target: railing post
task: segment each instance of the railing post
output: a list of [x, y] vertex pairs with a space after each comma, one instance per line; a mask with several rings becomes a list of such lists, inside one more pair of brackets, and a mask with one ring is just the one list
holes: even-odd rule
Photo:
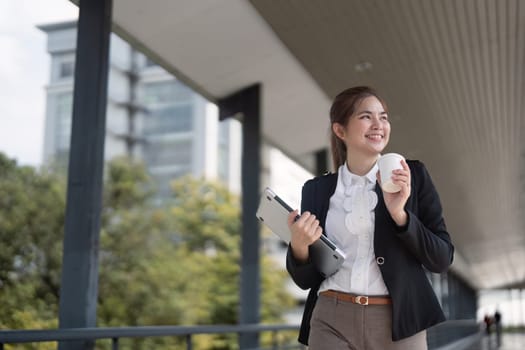
[[272, 331], [272, 348], [273, 350], [277, 350], [278, 349], [278, 345], [277, 330], [273, 330], [275, 331]]
[[119, 338], [112, 338], [112, 350], [118, 350], [118, 348]]
[[187, 350], [192, 350], [192, 336], [191, 334], [187, 334], [186, 337], [186, 344]]

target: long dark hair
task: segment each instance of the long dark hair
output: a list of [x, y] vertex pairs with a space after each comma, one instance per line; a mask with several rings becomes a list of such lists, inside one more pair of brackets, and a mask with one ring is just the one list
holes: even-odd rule
[[345, 163], [347, 156], [347, 151], [346, 146], [342, 140], [333, 132], [333, 124], [336, 123], [346, 127], [349, 119], [355, 111], [357, 105], [364, 99], [370, 96], [376, 97], [381, 103], [386, 112], [387, 110], [387, 105], [374, 89], [366, 86], [358, 86], [349, 88], [341, 92], [335, 97], [330, 110], [330, 117], [331, 149], [334, 168], [337, 172], [338, 168]]

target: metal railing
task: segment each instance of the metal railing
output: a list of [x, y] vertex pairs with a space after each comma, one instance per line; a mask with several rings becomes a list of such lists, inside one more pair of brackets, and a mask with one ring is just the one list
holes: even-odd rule
[[8, 330], [0, 331], [0, 350], [4, 350], [4, 345], [9, 344], [50, 342], [69, 341], [92, 341], [104, 339], [111, 339], [112, 345], [112, 350], [119, 350], [119, 339], [127, 338], [169, 337], [173, 336], [185, 338], [187, 350], [193, 350], [193, 336], [201, 334], [206, 334], [210, 335], [219, 334], [236, 334], [255, 333], [272, 332], [272, 343], [270, 349], [275, 350], [287, 348], [304, 349], [302, 345], [296, 342], [292, 345], [288, 344], [279, 344], [277, 333], [284, 331], [299, 331], [299, 325], [282, 325], [221, 325], [199, 326], [153, 326], [131, 327], [111, 327], [81, 328], [38, 330]]
[[[284, 349], [306, 349], [296, 341], [292, 344], [280, 344], [277, 334], [284, 331], [299, 331], [299, 325], [258, 325], [220, 325], [198, 326], [153, 326], [131, 327], [110, 327], [34, 330], [8, 330], [0, 331], [0, 350], [4, 350], [4, 344], [34, 343], [68, 341], [92, 341], [106, 339], [111, 340], [112, 350], [119, 350], [119, 340], [123, 338], [175, 337], [184, 338], [187, 350], [193, 350], [193, 339], [195, 335], [237, 334], [255, 333], [272, 332], [272, 338], [271, 344], [267, 349], [277, 350]], [[478, 332], [480, 326], [473, 320], [451, 320], [430, 328], [427, 332], [427, 340], [430, 350]]]

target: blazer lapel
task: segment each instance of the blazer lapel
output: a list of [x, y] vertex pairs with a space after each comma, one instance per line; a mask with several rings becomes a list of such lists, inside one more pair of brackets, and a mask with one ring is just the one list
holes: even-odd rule
[[[322, 189], [318, 192], [325, 197], [319, 199], [319, 206], [320, 204], [319, 211], [320, 215], [319, 220], [323, 229], [325, 226], [327, 214], [329, 207], [330, 199], [336, 189], [337, 185], [338, 173], [332, 173], [334, 174], [324, 175], [328, 178]], [[325, 230], [322, 231], [325, 233]]]
[[388, 228], [388, 222], [389, 214], [384, 201], [383, 193], [378, 183], [376, 181], [375, 191], [378, 197], [378, 201], [376, 207], [374, 211], [375, 215], [374, 242], [374, 248], [377, 255], [378, 251], [381, 253], [381, 247], [384, 247], [383, 243], [389, 240], [384, 235], [389, 232]]
[[375, 189], [375, 193], [377, 194], [378, 200], [375, 210], [374, 209], [375, 215], [375, 223], [376, 227], [378, 227], [378, 223], [382, 223], [382, 219], [387, 211], [384, 201], [383, 193], [378, 183], [379, 182], [376, 182]]

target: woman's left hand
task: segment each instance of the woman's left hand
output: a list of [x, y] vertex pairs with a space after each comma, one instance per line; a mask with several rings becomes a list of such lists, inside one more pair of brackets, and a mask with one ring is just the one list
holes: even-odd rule
[[[394, 170], [392, 176], [393, 183], [401, 187], [401, 191], [394, 193], [390, 193], [383, 191], [383, 195], [386, 207], [392, 218], [398, 226], [403, 226], [407, 224], [408, 216], [404, 209], [406, 203], [411, 193], [411, 176], [410, 169], [405, 160], [401, 160], [402, 169]], [[380, 175], [378, 170], [377, 177], [380, 186], [381, 184]]]

